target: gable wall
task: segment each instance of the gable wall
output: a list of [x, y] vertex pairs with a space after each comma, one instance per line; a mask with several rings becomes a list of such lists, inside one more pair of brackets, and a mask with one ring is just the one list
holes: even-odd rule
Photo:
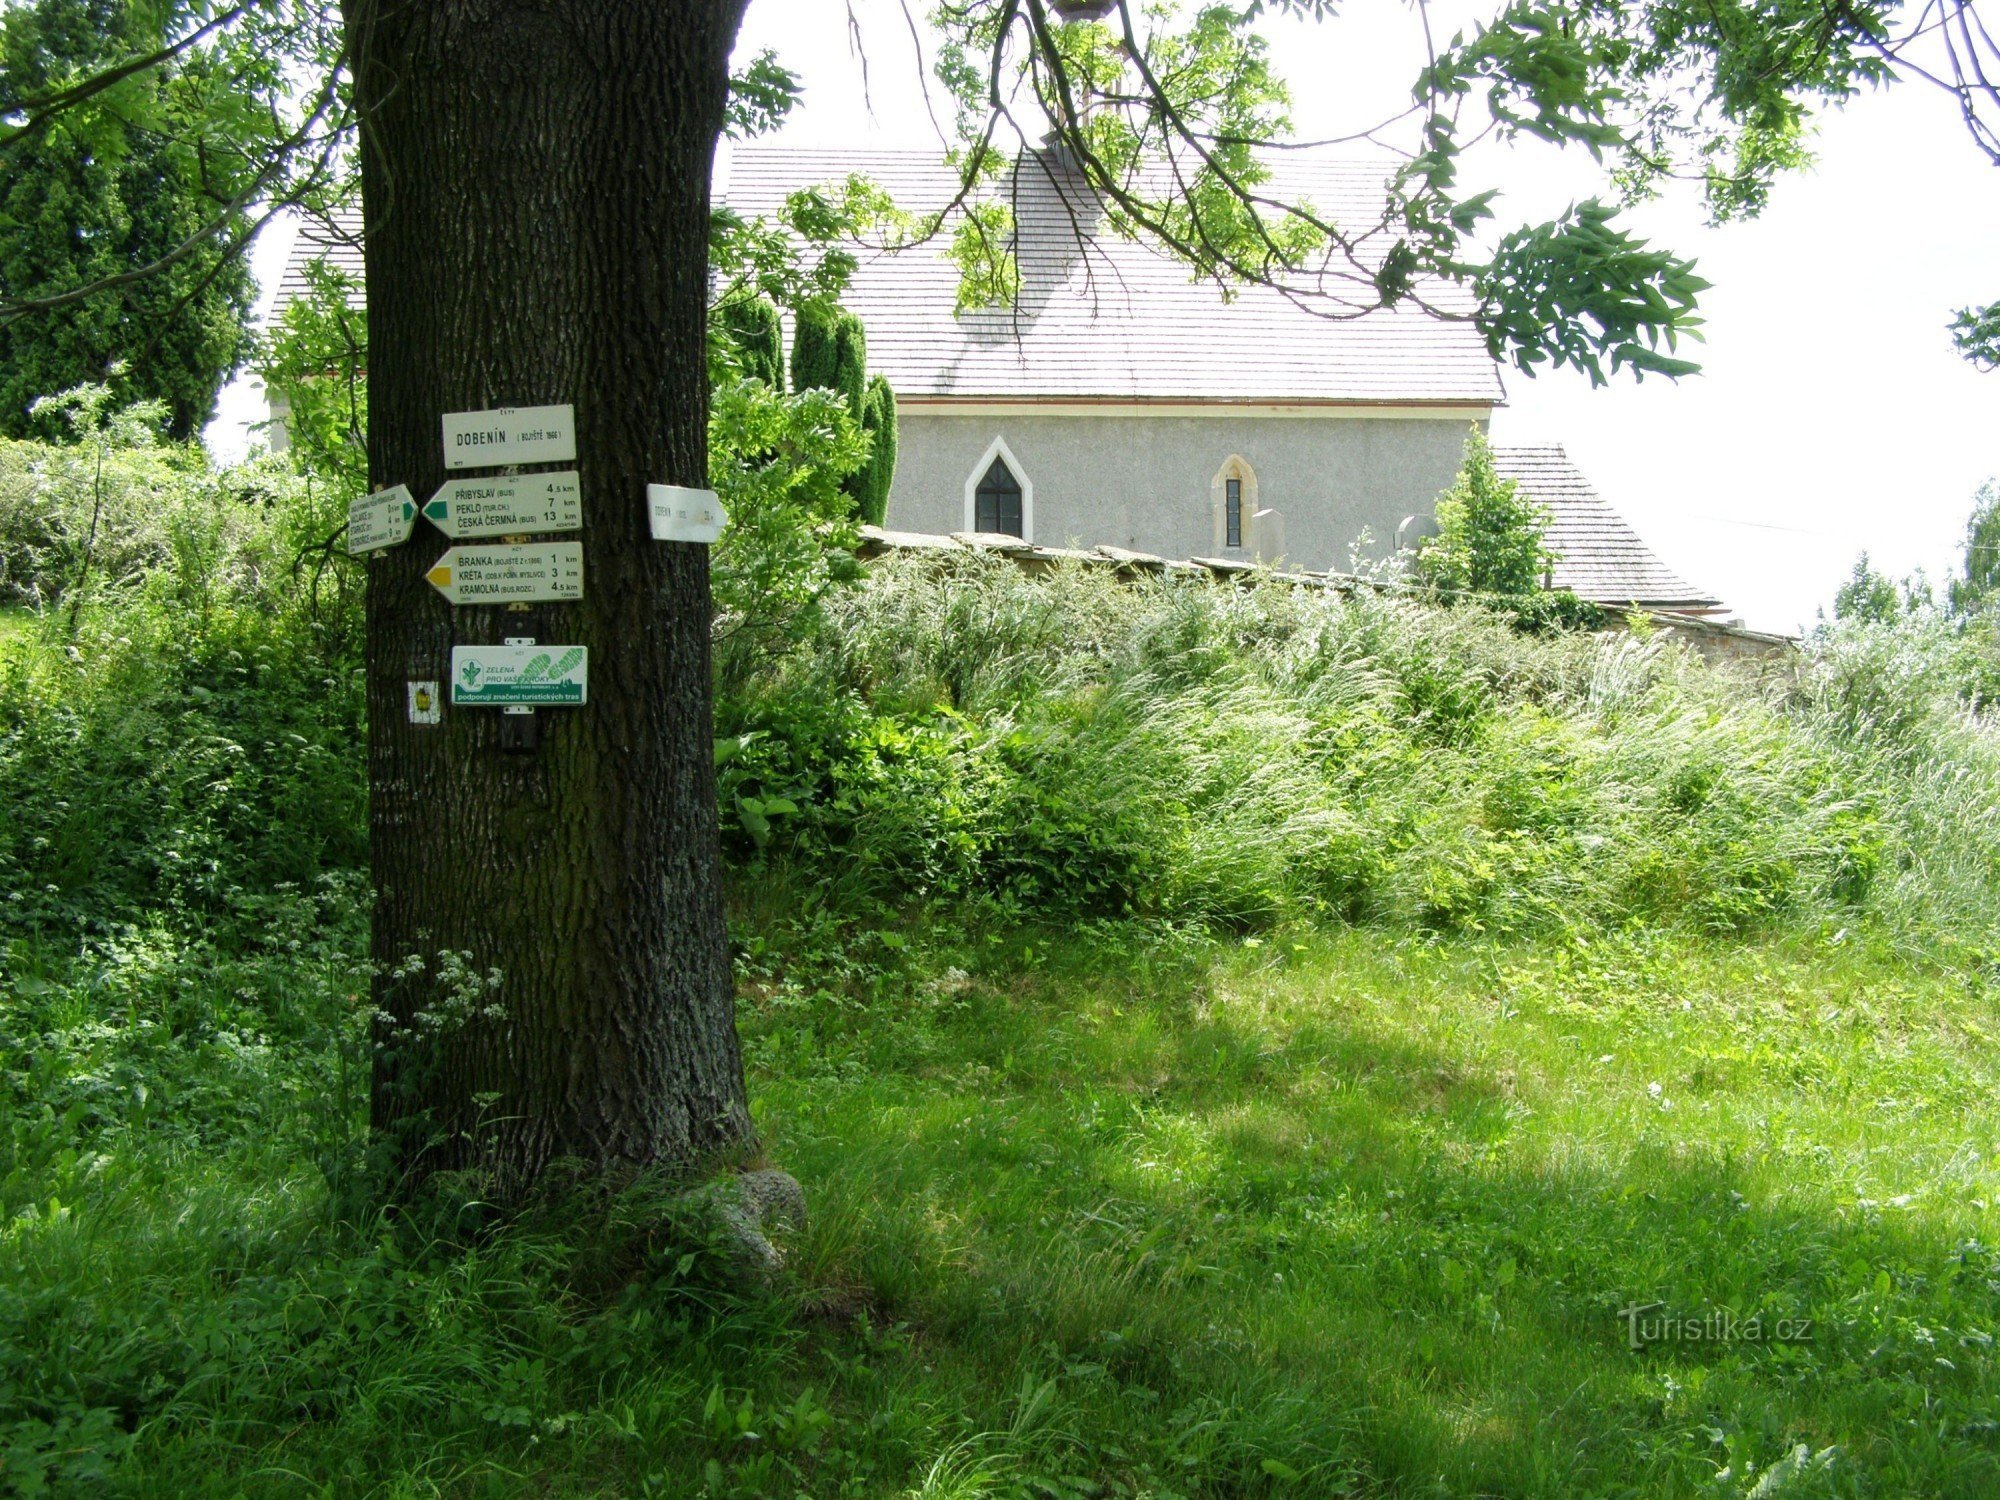
[[1050, 546], [1108, 544], [1176, 559], [1217, 554], [1213, 481], [1231, 455], [1240, 455], [1256, 473], [1256, 504], [1283, 514], [1285, 558], [1297, 567], [1345, 568], [1351, 544], [1365, 527], [1382, 551], [1407, 515], [1427, 513], [1458, 471], [1466, 434], [1474, 419], [1485, 427], [1485, 409], [1401, 415], [1248, 415], [1237, 412], [1177, 416], [1082, 410], [1029, 416], [1003, 406], [983, 415], [942, 414], [906, 405], [899, 411], [899, 453], [886, 524], [893, 529], [933, 533], [967, 531], [966, 482], [998, 436], [1032, 482], [1032, 540]]

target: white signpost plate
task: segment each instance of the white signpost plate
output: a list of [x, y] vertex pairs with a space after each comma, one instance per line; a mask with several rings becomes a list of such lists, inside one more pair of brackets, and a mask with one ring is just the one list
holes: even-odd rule
[[577, 457], [573, 406], [562, 405], [442, 414], [443, 457], [447, 471], [519, 464], [569, 462]]
[[587, 648], [581, 646], [539, 645], [461, 646], [452, 649], [451, 700], [454, 706], [580, 706], [587, 701]]
[[406, 486], [399, 484], [387, 489], [350, 502], [346, 539], [347, 549], [352, 556], [400, 544], [412, 536], [416, 508], [413, 497]]
[[713, 490], [658, 484], [648, 484], [651, 536], [656, 540], [711, 544], [717, 540], [728, 521], [727, 513]]
[[477, 537], [520, 533], [576, 531], [583, 528], [579, 474], [574, 470], [495, 478], [466, 478], [447, 481], [422, 508], [422, 513], [450, 538]]
[[583, 596], [582, 544], [577, 541], [511, 545], [455, 546], [447, 550], [425, 577], [455, 605], [580, 600]]

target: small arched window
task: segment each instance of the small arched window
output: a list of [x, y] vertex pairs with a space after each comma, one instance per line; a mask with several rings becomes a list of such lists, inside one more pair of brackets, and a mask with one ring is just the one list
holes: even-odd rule
[[1020, 483], [1001, 457], [996, 455], [975, 489], [974, 530], [983, 533], [1002, 533], [1017, 536], [1024, 536], [1022, 508], [1023, 491]]
[[1034, 485], [1004, 440], [997, 436], [972, 468], [965, 482], [964, 525], [968, 532], [1009, 535], [1032, 541], [1034, 524]]
[[1254, 469], [1239, 455], [1232, 455], [1224, 463], [1212, 481], [1212, 504], [1214, 524], [1214, 545], [1219, 550], [1232, 553], [1253, 550], [1259, 545], [1255, 521], [1258, 510], [1258, 484]]

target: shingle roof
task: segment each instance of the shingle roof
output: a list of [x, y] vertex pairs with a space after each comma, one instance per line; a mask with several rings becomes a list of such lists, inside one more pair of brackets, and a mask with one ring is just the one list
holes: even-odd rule
[[1694, 587], [1660, 562], [1629, 524], [1604, 500], [1559, 445], [1496, 447], [1492, 450], [1496, 470], [1550, 510], [1553, 517], [1546, 536], [1547, 546], [1558, 558], [1553, 571], [1553, 586], [1570, 589], [1581, 597], [1610, 607], [1636, 603], [1654, 609], [1701, 611], [1721, 608], [1721, 602]]
[[[843, 301], [867, 328], [870, 360], [902, 397], [1496, 404], [1505, 398], [1496, 367], [1473, 324], [1402, 310], [1334, 320], [1330, 298], [1295, 300], [1269, 288], [1243, 288], [1231, 301], [1157, 247], [1118, 236], [1084, 211], [1091, 198], [1060, 156], [1039, 152], [1024, 157], [999, 192], [1014, 210], [1021, 292], [1016, 307], [955, 313], [960, 272], [948, 255], [950, 232], [912, 250], [866, 253]], [[945, 207], [957, 189], [957, 176], [931, 152], [817, 150], [742, 144], [730, 154], [724, 199], [741, 213], [771, 214], [791, 190], [863, 175], [888, 191], [898, 206], [920, 212]], [[1301, 152], [1278, 162], [1268, 194], [1283, 201], [1301, 200], [1363, 240], [1362, 255], [1379, 257], [1392, 240], [1380, 229], [1386, 166]], [[1441, 287], [1434, 292], [1461, 314], [1472, 310], [1460, 293]]]
[[281, 275], [270, 318], [275, 321], [289, 303], [307, 294], [306, 268], [313, 260], [324, 258], [328, 265], [351, 276], [357, 285], [364, 280], [361, 217], [358, 209], [335, 212], [330, 218], [303, 217]]
[[[1328, 297], [1292, 299], [1269, 288], [1243, 288], [1230, 300], [1161, 250], [1096, 227], [1079, 242], [1086, 194], [1057, 157], [1031, 154], [1002, 190], [1015, 211], [1022, 291], [1016, 307], [955, 313], [960, 272], [948, 256], [949, 231], [912, 250], [865, 253], [844, 301], [867, 327], [871, 368], [885, 374], [900, 397], [1494, 405], [1505, 401], [1498, 371], [1474, 325], [1405, 309], [1330, 319]], [[957, 190], [957, 176], [933, 152], [813, 150], [750, 144], [729, 151], [720, 196], [745, 215], [772, 214], [792, 190], [864, 175], [913, 213], [942, 208]], [[1379, 257], [1391, 240], [1379, 227], [1387, 168], [1381, 163], [1298, 152], [1280, 159], [1267, 190], [1276, 200], [1304, 202], [1357, 237], [1363, 261]], [[302, 222], [275, 297], [273, 317], [305, 290], [304, 267], [317, 256], [361, 278], [359, 214]], [[1457, 314], [1472, 308], [1456, 288], [1431, 287], [1426, 296]]]

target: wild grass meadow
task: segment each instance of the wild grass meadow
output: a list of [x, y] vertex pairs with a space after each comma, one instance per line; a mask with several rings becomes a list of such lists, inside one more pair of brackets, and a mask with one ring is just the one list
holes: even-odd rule
[[995, 560], [885, 561], [771, 638], [722, 636], [717, 730], [742, 1028], [766, 1153], [805, 1183], [812, 1214], [776, 1290], [745, 1291], [675, 1213], [674, 1183], [574, 1192], [528, 1215], [500, 1215], [465, 1181], [384, 1211], [364, 1148], [369, 1039], [357, 579], [324, 545], [339, 519], [311, 487], [268, 466], [216, 473], [173, 449], [121, 448], [109, 487], [69, 449], [0, 446], [0, 1317], [0, 1490], [23, 1495], [1398, 1496], [1988, 1496], [2000, 1492], [2000, 1052], [2000, 738], [1989, 715], [2000, 651], [1985, 624], [1930, 609], [1826, 628], [1792, 660], [1715, 669], [1647, 630], [1525, 633], [1501, 613], [1378, 595], [1019, 572]]

